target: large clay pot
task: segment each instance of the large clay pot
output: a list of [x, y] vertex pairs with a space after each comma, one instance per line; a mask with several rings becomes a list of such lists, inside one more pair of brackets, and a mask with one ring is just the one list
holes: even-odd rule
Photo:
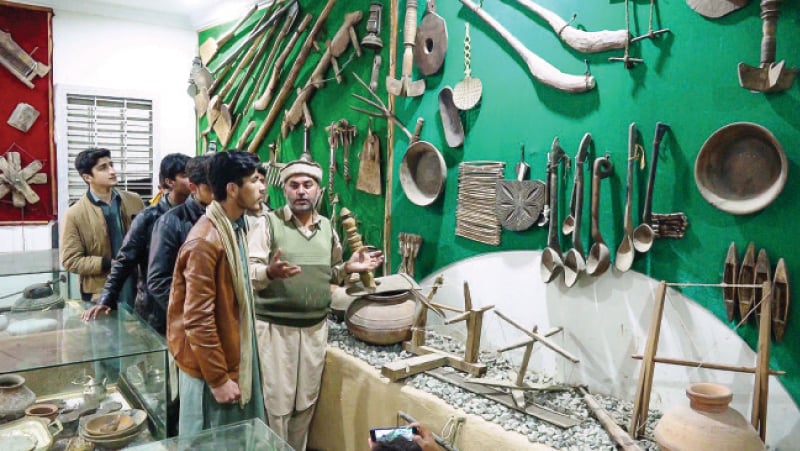
[[416, 304], [412, 294], [408, 291], [366, 295], [355, 300], [348, 308], [345, 317], [347, 326], [352, 335], [368, 343], [382, 345], [398, 343], [410, 339], [410, 331], [413, 324]]
[[10, 421], [22, 417], [25, 413], [25, 409], [35, 402], [36, 394], [25, 385], [25, 378], [17, 374], [7, 374], [5, 375], [0, 375], [0, 422]]
[[766, 449], [757, 432], [739, 412], [729, 407], [732, 396], [730, 389], [723, 385], [712, 383], [694, 383], [685, 390], [690, 401], [689, 406], [681, 405], [668, 409], [655, 428], [655, 439], [663, 451], [713, 450], [718, 451], [746, 451]]

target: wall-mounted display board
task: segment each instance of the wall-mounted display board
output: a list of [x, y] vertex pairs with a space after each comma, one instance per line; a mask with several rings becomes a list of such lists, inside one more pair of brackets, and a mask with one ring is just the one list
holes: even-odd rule
[[0, 1], [0, 83], [3, 93], [0, 97], [0, 200], [0, 224], [22, 224], [45, 223], [55, 218], [57, 213], [56, 182], [55, 178], [56, 158], [53, 135], [52, 68], [52, 21], [53, 13], [51, 9]]
[[[499, 247], [456, 235], [467, 186], [459, 186], [462, 163], [480, 161], [505, 162], [504, 180], [515, 180], [521, 144], [525, 145], [524, 162], [531, 166], [526, 180], [546, 180], [547, 155], [556, 137], [572, 164], [559, 170], [557, 233], [563, 254], [574, 247], [571, 238], [560, 233], [569, 208], [576, 166], [574, 160], [585, 132], [593, 136], [584, 168], [584, 197], [580, 235], [584, 250], [590, 250], [591, 169], [593, 160], [608, 153], [615, 172], [600, 182], [599, 229], [611, 253], [611, 268], [600, 277], [618, 277], [617, 252], [623, 239], [630, 123], [637, 123], [633, 150], [645, 156], [643, 168], [636, 160], [632, 181], [631, 228], [641, 225], [657, 122], [670, 125], [661, 143], [652, 199], [653, 214], [685, 213], [689, 224], [680, 239], [656, 238], [648, 253], [634, 251], [632, 270], [671, 282], [720, 284], [729, 243], [737, 242], [740, 262], [750, 241], [768, 253], [773, 275], [779, 258], [784, 257], [788, 278], [800, 280], [800, 235], [796, 234], [800, 185], [797, 169], [800, 140], [800, 87], [797, 81], [781, 92], [753, 92], [740, 86], [739, 63], [759, 67], [762, 36], [761, 2], [755, 1], [721, 18], [706, 18], [682, 1], [654, 1], [652, 31], [671, 31], [628, 43], [629, 66], [612, 58], [625, 58], [625, 46], [590, 54], [577, 50], [564, 41], [569, 28], [591, 32], [626, 30], [626, 6], [631, 39], [650, 33], [650, 1], [505, 0], [493, 1], [436, 1], [436, 13], [445, 19], [448, 30], [448, 49], [442, 70], [426, 78], [414, 67], [412, 79], [425, 81], [425, 92], [419, 97], [397, 97], [397, 118], [410, 129], [420, 116], [426, 121], [420, 137], [440, 149], [448, 170], [443, 192], [436, 201], [425, 207], [412, 203], [395, 176], [392, 203], [393, 270], [402, 260], [397, 244], [399, 233], [420, 234], [424, 240], [416, 261], [416, 276], [422, 278], [456, 261], [495, 251], [544, 249], [548, 243], [548, 225], [520, 231], [502, 230]], [[717, 129], [735, 122], [754, 122], [770, 131], [783, 146], [788, 170], [782, 192], [763, 209], [738, 216], [716, 208], [703, 198], [695, 182], [695, 160], [704, 143]], [[449, 147], [444, 125], [452, 126], [454, 115], [439, 112], [444, 99], [446, 108], [452, 94], [443, 90], [465, 80], [465, 24], [469, 24], [469, 69], [482, 85], [480, 103], [468, 110], [455, 110], [465, 132], [462, 146]], [[800, 400], [800, 313], [790, 310], [783, 341], [772, 344], [771, 365], [788, 373], [779, 379], [796, 400]], [[775, 63], [773, 73], [784, 73], [800, 66], [799, 3], [783, 1], [777, 21]], [[753, 318], [737, 328], [738, 316], [728, 323], [721, 287], [686, 287], [683, 293], [702, 304], [755, 347], [759, 326]], [[571, 92], [550, 86], [532, 74], [531, 61], [541, 76], [542, 61], [570, 78], [555, 75], [560, 82], [590, 75], [595, 86], [583, 92]], [[552, 12], [570, 26], [561, 33], [525, 4], [533, 3]], [[409, 140], [401, 132], [396, 134], [393, 172], [398, 175]], [[664, 233], [679, 233], [681, 224], [678, 216], [656, 216], [666, 223]], [[405, 1], [400, 1], [398, 52], [402, 54]], [[465, 4], [470, 2], [504, 28], [504, 35]], [[553, 281], [568, 304], [571, 295], [562, 278]], [[580, 286], [591, 285], [595, 279], [583, 273], [576, 282]], [[427, 5], [421, 0], [416, 9], [420, 24]], [[796, 283], [790, 283], [791, 299], [800, 296]], [[531, 59], [522, 46], [541, 60]]]

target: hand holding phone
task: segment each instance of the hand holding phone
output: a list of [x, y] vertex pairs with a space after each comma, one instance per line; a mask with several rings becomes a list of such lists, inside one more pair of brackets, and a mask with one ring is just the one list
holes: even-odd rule
[[373, 442], [390, 442], [397, 438], [402, 438], [408, 441], [413, 441], [413, 436], [418, 434], [417, 427], [408, 425], [410, 426], [371, 428], [370, 431], [370, 437]]

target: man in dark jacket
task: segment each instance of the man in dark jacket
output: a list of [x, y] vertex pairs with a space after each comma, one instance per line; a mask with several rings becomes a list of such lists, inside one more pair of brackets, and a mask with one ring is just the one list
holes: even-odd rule
[[[96, 305], [84, 312], [83, 316], [85, 320], [95, 319], [99, 313], [109, 314], [112, 309], [116, 309], [120, 299], [130, 307], [135, 307], [136, 312], [145, 319], [149, 303], [146, 282], [151, 231], [156, 220], [169, 209], [184, 202], [189, 194], [189, 182], [185, 173], [185, 166], [190, 157], [179, 153], [173, 153], [164, 157], [160, 165], [160, 183], [169, 188], [169, 194], [165, 196], [155, 205], [146, 208], [135, 217], [121, 247], [112, 262], [110, 272]], [[135, 301], [121, 296], [124, 283], [138, 269], [137, 295], [134, 306], [129, 304]]]
[[159, 218], [152, 231], [147, 280], [147, 287], [153, 304], [146, 321], [163, 336], [166, 332], [166, 315], [173, 275], [174, 266], [179, 250], [191, 228], [205, 212], [206, 207], [213, 199], [213, 193], [208, 181], [208, 163], [211, 156], [199, 156], [191, 159], [186, 166], [186, 172], [189, 178], [189, 187], [192, 194], [182, 205], [172, 209]]

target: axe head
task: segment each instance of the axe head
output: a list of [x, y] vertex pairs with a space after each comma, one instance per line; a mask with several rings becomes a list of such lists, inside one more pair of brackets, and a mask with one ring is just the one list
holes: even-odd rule
[[424, 79], [414, 81], [409, 77], [405, 77], [403, 81], [405, 96], [410, 97], [417, 97], [423, 95], [425, 91], [426, 85]]
[[739, 84], [744, 88], [754, 92], [762, 92], [771, 93], [785, 91], [791, 87], [799, 69], [785, 67], [785, 60], [777, 63], [770, 63], [761, 67], [754, 67], [743, 63], [739, 63], [738, 68]]
[[223, 104], [220, 108], [218, 113], [218, 117], [214, 123], [213, 128], [220, 141], [224, 148], [231, 134], [232, 118], [229, 110], [227, 106]]
[[210, 101], [206, 110], [208, 117], [208, 123], [212, 124], [218, 119], [220, 112], [220, 106], [222, 101], [218, 95], [215, 95]]
[[207, 112], [209, 101], [208, 93], [206, 89], [199, 89], [196, 95], [194, 96], [195, 108], [199, 118], [204, 116]]
[[403, 84], [401, 80], [395, 79], [390, 76], [386, 76], [386, 88], [389, 93], [395, 96], [402, 96]]

